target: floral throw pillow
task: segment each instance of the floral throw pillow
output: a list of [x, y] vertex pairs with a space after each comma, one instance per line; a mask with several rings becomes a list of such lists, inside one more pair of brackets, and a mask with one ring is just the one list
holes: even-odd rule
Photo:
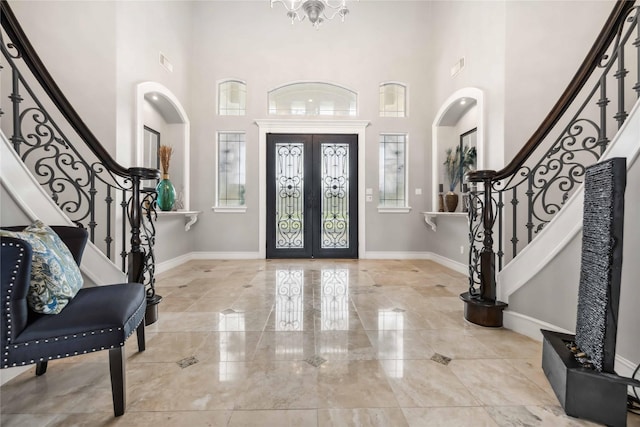
[[32, 258], [31, 279], [27, 299], [29, 307], [35, 312], [45, 314], [58, 314], [78, 292], [83, 285], [83, 277], [70, 251], [55, 232], [40, 221], [37, 221], [20, 232], [14, 232], [0, 229], [0, 235], [18, 238], [28, 242], [32, 248]]

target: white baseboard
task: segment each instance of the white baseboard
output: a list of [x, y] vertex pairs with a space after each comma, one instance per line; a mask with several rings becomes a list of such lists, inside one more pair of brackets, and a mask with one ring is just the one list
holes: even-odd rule
[[[638, 365], [627, 359], [619, 355], [616, 355], [615, 362], [615, 370], [617, 374], [624, 377], [631, 378], [634, 372]], [[640, 378], [636, 377], [636, 379], [640, 379]]]
[[542, 341], [542, 336], [540, 329], [550, 330], [568, 334], [573, 334], [574, 332], [565, 329], [529, 316], [519, 313], [507, 310], [503, 311], [503, 323], [504, 327], [526, 336], [540, 342]]
[[188, 253], [156, 264], [155, 273], [160, 274], [165, 272], [171, 269], [179, 266], [191, 260], [191, 253]]
[[204, 260], [208, 259], [217, 260], [250, 260], [261, 259], [259, 252], [191, 252], [192, 259]]
[[185, 263], [192, 260], [205, 260], [209, 259], [214, 260], [226, 260], [257, 259], [261, 259], [258, 252], [191, 252], [156, 264], [156, 274], [160, 274]]
[[[540, 329], [550, 330], [570, 334], [575, 333], [559, 327], [529, 316], [507, 310], [502, 313], [504, 314], [503, 321], [504, 327], [513, 331], [529, 337], [540, 342], [542, 341], [542, 336]], [[615, 356], [615, 369], [617, 374], [623, 377], [631, 377], [637, 366], [637, 364], [618, 354]]]
[[469, 272], [469, 268], [467, 264], [464, 264], [450, 259], [434, 253], [430, 253], [430, 257], [429, 259], [455, 271], [461, 274], [468, 276]]
[[[224, 260], [261, 259], [259, 252], [192, 252], [156, 264], [156, 274], [160, 274], [185, 263], [191, 260]], [[394, 252], [370, 251], [363, 254], [362, 259], [420, 259], [431, 260], [462, 274], [468, 274], [468, 266], [462, 263], [447, 258], [431, 252]]]
[[364, 253], [363, 259], [400, 259], [404, 260], [411, 259], [418, 259], [431, 260], [462, 274], [468, 274], [468, 266], [464, 264], [431, 252], [397, 252], [375, 251], [370, 251]]
[[395, 259], [399, 260], [402, 259], [431, 259], [431, 252], [425, 252], [393, 251], [367, 251], [359, 258], [364, 259], [386, 259], [384, 260]]

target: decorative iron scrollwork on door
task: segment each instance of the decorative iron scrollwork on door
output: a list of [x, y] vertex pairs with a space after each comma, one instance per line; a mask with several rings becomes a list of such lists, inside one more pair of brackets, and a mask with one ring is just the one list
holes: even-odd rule
[[277, 197], [275, 218], [276, 222], [276, 248], [296, 249], [304, 247], [304, 143], [276, 143], [276, 173]]
[[322, 144], [321, 150], [322, 156], [322, 169], [321, 173], [322, 187], [322, 201], [321, 248], [349, 248], [349, 144]]

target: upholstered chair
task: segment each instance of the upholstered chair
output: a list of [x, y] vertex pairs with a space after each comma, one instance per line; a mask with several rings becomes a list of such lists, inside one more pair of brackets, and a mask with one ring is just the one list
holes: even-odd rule
[[[137, 283], [128, 283], [91, 287], [82, 287], [58, 314], [36, 314], [27, 303], [32, 267], [32, 246], [24, 239], [2, 236], [1, 240], [1, 292], [1, 341], [2, 351], [1, 368], [36, 364], [36, 375], [43, 375], [46, 371], [48, 361], [109, 349], [109, 361], [114, 411], [116, 417], [125, 413], [126, 401], [125, 362], [124, 343], [133, 332], [137, 330], [138, 350], [145, 351], [144, 320], [146, 304], [144, 285]], [[87, 240], [87, 230], [68, 226], [51, 227], [66, 245], [79, 267]], [[25, 227], [2, 227], [6, 230], [19, 231]]]

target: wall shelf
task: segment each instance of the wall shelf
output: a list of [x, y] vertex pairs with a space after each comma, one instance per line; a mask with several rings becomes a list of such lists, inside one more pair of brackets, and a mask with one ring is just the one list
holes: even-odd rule
[[198, 219], [198, 214], [203, 213], [200, 211], [191, 211], [180, 210], [176, 211], [157, 211], [158, 218], [168, 217], [185, 216], [186, 223], [185, 224], [185, 231], [189, 231], [192, 225], [196, 223]]
[[468, 218], [468, 212], [421, 212], [424, 216], [425, 223], [431, 227], [434, 232], [438, 231], [437, 230], [437, 217], [451, 217], [464, 218]]

